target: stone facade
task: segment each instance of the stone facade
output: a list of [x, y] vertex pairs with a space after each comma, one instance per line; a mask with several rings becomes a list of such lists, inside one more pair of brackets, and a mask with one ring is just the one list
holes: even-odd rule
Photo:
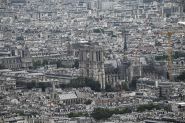
[[100, 82], [101, 86], [101, 88], [105, 89], [105, 79], [104, 62], [104, 55], [103, 50], [102, 48], [97, 46], [98, 45], [90, 44], [84, 44], [79, 50], [79, 61], [80, 73], [82, 77], [94, 78], [93, 79]]
[[1, 57], [0, 58], [0, 65], [6, 68], [11, 69], [17, 70], [21, 68], [25, 68], [26, 69], [32, 66], [32, 59], [30, 55], [30, 53], [27, 47], [26, 46], [22, 46], [12, 47], [9, 46], [5, 47], [8, 52], [10, 52], [9, 56]]

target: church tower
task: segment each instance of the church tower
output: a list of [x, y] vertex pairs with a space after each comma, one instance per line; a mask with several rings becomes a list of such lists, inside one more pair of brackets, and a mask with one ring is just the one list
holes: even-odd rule
[[24, 45], [21, 50], [21, 55], [20, 53], [22, 63], [22, 67], [26, 69], [28, 69], [28, 68], [33, 66], [31, 55], [29, 49], [26, 45]]
[[100, 82], [102, 90], [103, 89], [105, 89], [105, 79], [104, 62], [104, 56], [103, 49], [100, 47], [94, 44], [90, 43], [86, 44], [83, 44], [81, 48], [80, 46], [79, 53], [79, 61], [80, 73], [82, 77], [86, 77], [91, 78], [95, 80]]

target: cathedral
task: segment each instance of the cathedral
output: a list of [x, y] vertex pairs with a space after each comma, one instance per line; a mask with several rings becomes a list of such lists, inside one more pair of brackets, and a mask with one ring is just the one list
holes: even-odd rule
[[103, 49], [97, 45], [92, 43], [88, 43], [81, 45], [79, 49], [79, 61], [80, 73], [82, 77], [94, 78], [93, 79], [100, 82], [102, 90], [103, 89], [105, 89], [105, 79], [104, 62], [104, 56]]

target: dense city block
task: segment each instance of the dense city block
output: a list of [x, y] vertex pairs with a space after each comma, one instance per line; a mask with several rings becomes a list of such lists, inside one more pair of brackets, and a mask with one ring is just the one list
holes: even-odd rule
[[0, 123], [185, 123], [185, 0], [0, 0]]

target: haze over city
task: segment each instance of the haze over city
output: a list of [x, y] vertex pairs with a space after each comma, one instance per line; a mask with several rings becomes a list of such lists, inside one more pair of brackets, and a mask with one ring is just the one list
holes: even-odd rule
[[0, 0], [0, 123], [185, 123], [185, 0]]

